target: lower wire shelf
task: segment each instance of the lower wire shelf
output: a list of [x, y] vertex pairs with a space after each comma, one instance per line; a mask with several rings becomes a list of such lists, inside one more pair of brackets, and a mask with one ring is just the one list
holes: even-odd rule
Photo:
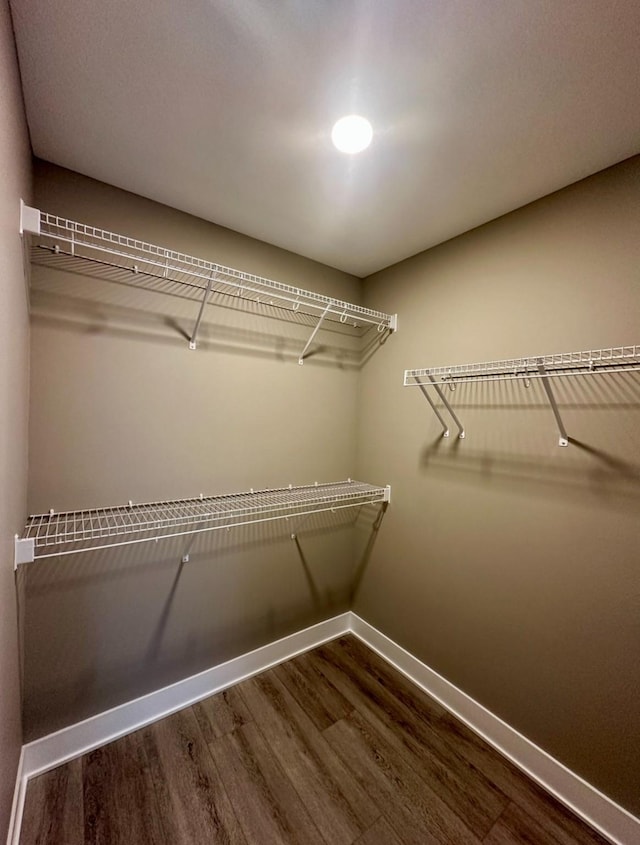
[[22, 536], [15, 537], [15, 566], [40, 559], [181, 536], [244, 525], [390, 501], [390, 486], [380, 487], [349, 479], [344, 481], [303, 486], [269, 489], [188, 499], [119, 506], [78, 511], [54, 512], [30, 516]]

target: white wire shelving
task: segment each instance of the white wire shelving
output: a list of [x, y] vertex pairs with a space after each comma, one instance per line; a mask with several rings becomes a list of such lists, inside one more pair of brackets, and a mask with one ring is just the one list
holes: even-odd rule
[[183, 285], [199, 297], [200, 305], [189, 340], [190, 349], [196, 349], [198, 332], [205, 307], [214, 292], [281, 309], [292, 314], [302, 313], [316, 316], [318, 320], [298, 359], [302, 365], [314, 339], [325, 320], [357, 327], [374, 328], [380, 333], [397, 331], [397, 315], [392, 315], [276, 281], [115, 233], [46, 213], [20, 202], [20, 233], [29, 235], [42, 247], [54, 253], [83, 259], [130, 272], [134, 275], [149, 276]]
[[559, 430], [559, 446], [568, 446], [569, 439], [561, 417], [549, 379], [560, 377], [603, 375], [613, 373], [640, 371], [640, 345], [632, 345], [593, 350], [555, 354], [451, 366], [404, 370], [404, 386], [419, 387], [442, 425], [444, 438], [449, 436], [449, 429], [440, 411], [426, 389], [432, 386], [458, 428], [458, 437], [465, 438], [464, 428], [443, 392], [442, 386], [448, 386], [452, 392], [458, 384], [512, 380], [521, 380], [525, 387], [529, 386], [532, 380], [539, 379], [543, 386]]
[[[349, 479], [346, 481], [261, 490], [178, 500], [126, 505], [77, 511], [57, 512], [52, 510], [47, 513], [30, 516], [22, 535], [15, 538], [15, 566], [40, 559], [152, 541], [263, 522], [390, 502], [390, 486], [381, 487]], [[188, 560], [188, 553], [182, 560]]]

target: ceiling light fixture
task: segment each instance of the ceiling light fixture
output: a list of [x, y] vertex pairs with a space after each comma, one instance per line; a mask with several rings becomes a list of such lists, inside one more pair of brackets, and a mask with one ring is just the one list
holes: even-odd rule
[[331, 134], [332, 141], [334, 145], [339, 151], [350, 154], [358, 153], [367, 148], [371, 142], [373, 134], [372, 126], [366, 118], [356, 115], [348, 115], [338, 120], [333, 127]]

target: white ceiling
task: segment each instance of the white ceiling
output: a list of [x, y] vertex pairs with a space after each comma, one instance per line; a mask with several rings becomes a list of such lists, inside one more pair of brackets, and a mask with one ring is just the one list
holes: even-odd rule
[[[13, 0], [12, 5], [33, 153], [45, 159], [347, 271], [362, 277], [498, 216], [640, 151], [640, 1], [632, 0], [207, 0]], [[376, 130], [371, 148], [357, 156], [345, 156], [332, 148], [329, 130], [336, 119], [351, 111], [368, 116]]]

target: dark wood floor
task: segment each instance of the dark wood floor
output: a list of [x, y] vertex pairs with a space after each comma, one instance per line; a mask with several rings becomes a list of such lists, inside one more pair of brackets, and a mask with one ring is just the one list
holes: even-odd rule
[[20, 845], [75, 845], [80, 842], [107, 845], [195, 845], [215, 843], [329, 845], [569, 845], [605, 845], [605, 840], [584, 825], [452, 716], [354, 638], [349, 635], [288, 662], [29, 782]]

